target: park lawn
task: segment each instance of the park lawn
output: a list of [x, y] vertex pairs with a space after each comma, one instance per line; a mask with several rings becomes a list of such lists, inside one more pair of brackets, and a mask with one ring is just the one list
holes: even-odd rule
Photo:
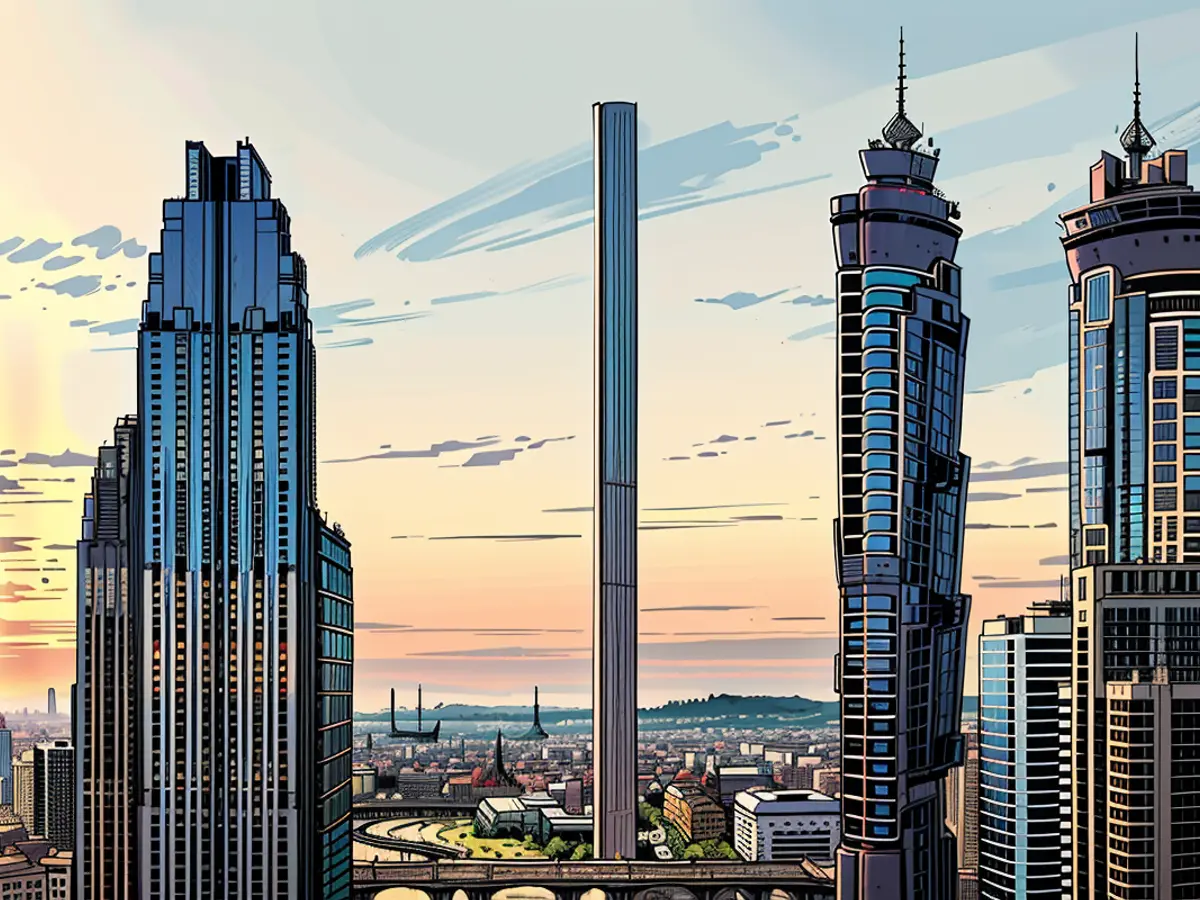
[[481, 859], [545, 859], [544, 854], [539, 850], [525, 849], [522, 841], [510, 838], [496, 839], [483, 839], [475, 837], [471, 830], [471, 823], [451, 824], [440, 829], [437, 834], [437, 842], [451, 846], [461, 845], [467, 848], [471, 857]]

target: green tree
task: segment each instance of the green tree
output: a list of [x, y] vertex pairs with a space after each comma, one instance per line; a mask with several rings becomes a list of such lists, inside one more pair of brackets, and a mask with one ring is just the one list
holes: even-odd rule
[[569, 858], [571, 850], [569, 846], [565, 840], [559, 836], [555, 836], [549, 842], [544, 849], [544, 854], [548, 857], [556, 860]]
[[706, 855], [704, 849], [698, 844], [690, 844], [684, 849], [683, 858], [687, 860], [705, 859]]
[[580, 843], [575, 849], [570, 858], [573, 861], [581, 861], [591, 859], [593, 855], [593, 846], [589, 843]]

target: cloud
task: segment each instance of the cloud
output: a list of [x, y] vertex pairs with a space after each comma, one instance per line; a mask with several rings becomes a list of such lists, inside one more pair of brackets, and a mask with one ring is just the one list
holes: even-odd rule
[[579, 534], [496, 534], [492, 535], [455, 535], [433, 536], [426, 539], [431, 541], [460, 540], [506, 542], [544, 541], [564, 539], [577, 539], [583, 536]]
[[345, 349], [371, 345], [375, 342], [369, 337], [363, 337], [361, 338], [351, 339], [334, 342], [324, 345], [324, 349]]
[[368, 460], [385, 459], [438, 458], [444, 453], [449, 453], [497, 444], [499, 439], [491, 439], [482, 441], [470, 442], [450, 440], [433, 444], [426, 450], [389, 450], [385, 452], [351, 458], [327, 460], [329, 464], [359, 462]]
[[1043, 558], [1039, 561], [1039, 565], [1044, 566], [1070, 566], [1070, 556], [1065, 554]]
[[558, 648], [533, 648], [508, 646], [506, 647], [492, 647], [414, 652], [407, 655], [418, 657], [447, 657], [468, 659], [481, 658], [571, 658], [591, 649], [586, 647]]
[[756, 502], [741, 504], [719, 504], [713, 505], [645, 508], [644, 512], [673, 512], [700, 511], [724, 509], [733, 509], [782, 506], [789, 505], [783, 502]]
[[684, 606], [644, 608], [639, 611], [645, 613], [680, 612], [719, 612], [736, 611], [762, 608], [761, 606], [743, 605], [682, 605]]
[[544, 513], [572, 513], [591, 512], [595, 509], [591, 506], [582, 506], [580, 507], [570, 507], [545, 509], [541, 511]]
[[48, 271], [55, 271], [70, 267], [77, 264], [83, 260], [83, 256], [55, 256], [44, 261], [42, 268]]
[[65, 294], [75, 298], [79, 298], [99, 291], [103, 276], [95, 275], [77, 275], [56, 283], [50, 284], [40, 282], [35, 286], [40, 289], [52, 290], [58, 295]]
[[1069, 474], [1070, 468], [1069, 463], [1065, 461], [1059, 462], [1029, 463], [1018, 465], [1014, 464], [1014, 467], [1003, 471], [992, 470], [980, 472], [973, 472], [970, 477], [970, 483], [993, 481], [1022, 480], [1055, 476], [1061, 476]]
[[1058, 528], [1057, 523], [1050, 522], [1046, 523], [1032, 525], [1028, 524], [1005, 524], [983, 523], [966, 523], [964, 527], [967, 529], [988, 530], [993, 529], [1047, 529]]
[[86, 246], [96, 249], [95, 258], [102, 260], [115, 255], [119, 252], [132, 259], [138, 258], [146, 253], [147, 248], [132, 238], [123, 241], [120, 229], [112, 225], [104, 225], [92, 231], [72, 239], [72, 246]]
[[137, 332], [140, 324], [139, 319], [131, 318], [95, 325], [89, 328], [89, 333], [102, 333], [115, 336]]
[[349, 313], [374, 307], [376, 302], [369, 298], [310, 308], [309, 316], [317, 333], [327, 333], [335, 328], [348, 327], [367, 327], [390, 323], [410, 321], [428, 316], [428, 312], [413, 312], [379, 315], [357, 318], [349, 318]]
[[28, 244], [7, 256], [8, 261], [12, 263], [24, 263], [38, 260], [57, 250], [62, 246], [61, 242], [52, 243], [40, 238], [36, 238]]
[[46, 465], [53, 468], [64, 467], [95, 467], [97, 463], [96, 457], [85, 454], [76, 453], [68, 449], [62, 453], [55, 455], [33, 452], [28, 452], [20, 459], [20, 463], [30, 465]]
[[762, 295], [744, 291], [731, 293], [719, 298], [696, 298], [695, 302], [705, 304], [712, 304], [723, 305], [735, 311], [749, 307], [775, 298], [784, 293], [786, 289]]
[[[383, 250], [405, 261], [428, 261], [479, 250], [498, 251], [530, 243], [589, 225], [592, 217], [594, 169], [590, 144], [542, 160], [509, 169], [460, 194], [401, 221], [362, 244], [354, 255], [359, 259]], [[777, 183], [762, 188], [719, 195], [717, 190], [729, 173], [757, 165], [765, 154], [779, 149], [780, 143], [769, 133], [780, 123], [768, 122], [740, 127], [726, 122], [642, 149], [638, 155], [639, 203], [641, 219], [673, 214], [703, 206], [790, 187], [829, 176]]]
[[787, 616], [783, 617], [773, 617], [771, 621], [826, 621], [828, 617], [820, 616]]
[[1069, 485], [1059, 485], [1055, 486], [1046, 486], [1030, 487], [1025, 489], [1025, 494], [1042, 493], [1049, 493], [1066, 492], [1070, 490]]
[[429, 301], [431, 306], [461, 303], [493, 298], [510, 296], [526, 293], [538, 293], [550, 290], [567, 287], [590, 281], [589, 277], [577, 275], [564, 275], [505, 291], [480, 291], [434, 298]]
[[1003, 580], [989, 581], [976, 585], [979, 589], [989, 588], [1060, 588], [1060, 582], [1056, 579], [1047, 579], [1045, 580]]
[[968, 501], [979, 502], [999, 501], [1017, 498], [1024, 495], [1017, 494], [994, 492], [976, 492], [968, 494]]
[[560, 634], [572, 634], [583, 633], [583, 629], [573, 629], [514, 626], [497, 628], [479, 627], [417, 628], [407, 624], [379, 622], [355, 622], [355, 630], [367, 630], [375, 632], [405, 634], [451, 633], [490, 634], [510, 635], [514, 633], [525, 635]]
[[836, 303], [835, 298], [827, 297], [818, 293], [817, 295], [801, 295], [783, 302], [789, 305], [803, 305], [815, 307], [830, 305]]
[[831, 322], [826, 322], [804, 329], [789, 336], [788, 341], [804, 341], [816, 337], [833, 333], [836, 329], [835, 323]]
[[0, 553], [29, 552], [33, 549], [27, 545], [31, 542], [37, 542], [39, 539], [35, 537], [0, 537]]
[[0, 255], [7, 254], [21, 245], [24, 241], [23, 237], [16, 236], [0, 241]]

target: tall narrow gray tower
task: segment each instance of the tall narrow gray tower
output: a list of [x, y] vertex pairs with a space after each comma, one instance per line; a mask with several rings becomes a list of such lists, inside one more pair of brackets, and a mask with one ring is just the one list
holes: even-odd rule
[[619, 102], [594, 104], [595, 213], [595, 441], [593, 703], [594, 854], [596, 859], [636, 858], [637, 624], [637, 137], [636, 104]]

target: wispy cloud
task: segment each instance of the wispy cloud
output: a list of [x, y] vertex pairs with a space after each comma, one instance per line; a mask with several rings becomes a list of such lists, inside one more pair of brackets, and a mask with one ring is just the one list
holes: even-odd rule
[[458, 540], [475, 541], [510, 542], [521, 542], [544, 541], [582, 538], [581, 534], [543, 533], [541, 534], [529, 534], [453, 535], [431, 536], [426, 540], [435, 541]]
[[736, 311], [776, 298], [786, 292], [785, 289], [761, 295], [750, 292], [742, 291], [731, 293], [719, 298], [696, 298], [695, 303], [722, 305]]
[[723, 612], [756, 609], [763, 607], [751, 605], [710, 605], [699, 604], [695, 605], [685, 605], [669, 607], [642, 608], [641, 613], [686, 612]]
[[1019, 480], [1068, 475], [1070, 468], [1066, 461], [1059, 462], [1037, 462], [1018, 465], [1006, 470], [989, 469], [984, 471], [973, 471], [970, 477], [970, 483], [998, 481]]
[[439, 458], [443, 455], [475, 450], [465, 462], [444, 467], [468, 467], [493, 466], [513, 460], [520, 454], [540, 450], [549, 443], [574, 440], [575, 435], [530, 440], [529, 436], [519, 435], [511, 440], [518, 446], [488, 450], [481, 449], [502, 443], [498, 436], [488, 435], [472, 441], [462, 441], [454, 439], [433, 444], [428, 449], [393, 449], [388, 445], [380, 452], [357, 457], [327, 460], [328, 464], [361, 462], [372, 460], [417, 459]]
[[788, 341], [804, 341], [821, 336], [834, 333], [836, 329], [835, 323], [831, 322], [824, 322], [804, 329], [789, 336]]
[[1018, 498], [1023, 494], [1016, 494], [996, 492], [973, 492], [968, 494], [968, 500], [972, 502], [987, 502], [1000, 501]]
[[[462, 193], [402, 221], [365, 242], [354, 254], [360, 259], [382, 250], [406, 261], [428, 261], [479, 250], [497, 251], [531, 243], [589, 225], [591, 218], [594, 171], [590, 146], [582, 146], [539, 162], [525, 164], [499, 174]], [[757, 165], [765, 154], [779, 149], [780, 143], [771, 132], [780, 122], [767, 122], [741, 127], [726, 122], [645, 148], [638, 153], [640, 217], [658, 217], [827, 178], [827, 174], [736, 192], [720, 191], [727, 174]]]
[[1051, 522], [1038, 524], [1005, 524], [983, 523], [966, 523], [964, 527], [968, 529], [988, 530], [995, 529], [1052, 529], [1058, 527], [1057, 523]]
[[97, 463], [96, 457], [87, 454], [77, 453], [68, 449], [56, 455], [34, 452], [28, 452], [20, 459], [20, 463], [28, 465], [43, 465], [55, 468], [62, 467], [94, 467]]
[[1044, 566], [1066, 566], [1070, 565], [1070, 559], [1069, 555], [1063, 554], [1043, 558], [1039, 561], [1039, 565]]
[[102, 260], [120, 253], [131, 259], [141, 258], [148, 249], [133, 238], [123, 239], [121, 230], [114, 225], [103, 225], [96, 229], [72, 239], [72, 246], [85, 246], [95, 249], [95, 258]]
[[1004, 580], [986, 581], [979, 583], [977, 587], [983, 589], [1008, 588], [1037, 588], [1041, 589], [1050, 588], [1060, 588], [1060, 582], [1056, 579], [1046, 579], [1044, 580]]

